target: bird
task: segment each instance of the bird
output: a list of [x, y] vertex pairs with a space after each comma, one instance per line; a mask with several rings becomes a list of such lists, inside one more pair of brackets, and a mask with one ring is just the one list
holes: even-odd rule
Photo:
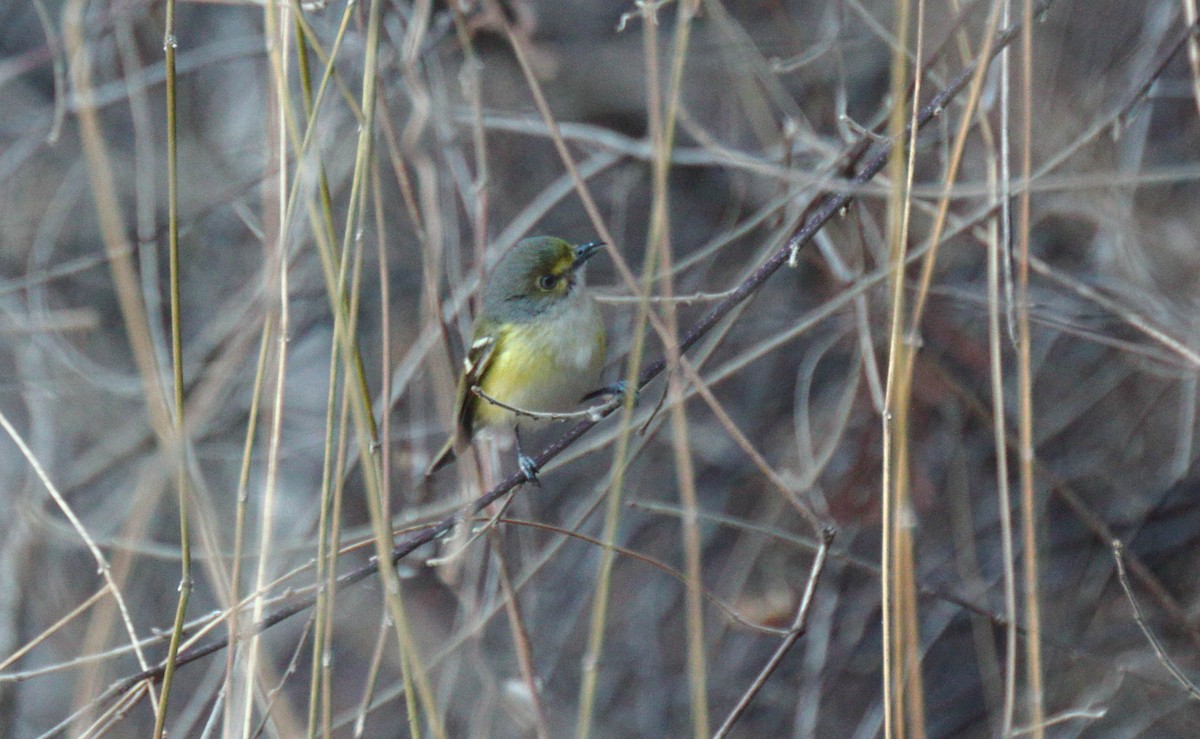
[[[509, 426], [516, 436], [519, 466], [528, 480], [536, 482], [537, 467], [521, 450], [517, 414], [490, 401], [489, 398], [524, 411], [547, 413], [571, 411], [586, 398], [596, 396], [606, 356], [606, 332], [600, 312], [584, 281], [583, 266], [606, 245], [596, 240], [576, 245], [555, 236], [539, 236], [522, 239], [496, 265], [482, 291], [482, 309], [474, 321], [471, 343], [464, 360], [454, 406], [454, 431], [426, 468], [426, 478], [454, 460], [458, 452], [483, 429]], [[482, 397], [473, 390], [477, 387], [489, 397]]]

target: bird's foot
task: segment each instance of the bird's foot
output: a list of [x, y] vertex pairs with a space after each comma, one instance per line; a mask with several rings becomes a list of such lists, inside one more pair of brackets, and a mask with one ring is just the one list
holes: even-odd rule
[[518, 454], [518, 463], [521, 471], [526, 480], [540, 487], [540, 480], [538, 476], [539, 468], [533, 458], [523, 454]]
[[533, 457], [526, 454], [522, 446], [520, 435], [518, 426], [514, 431], [519, 468], [525, 478], [525, 480], [539, 487], [541, 486], [540, 480], [538, 476], [540, 469]]

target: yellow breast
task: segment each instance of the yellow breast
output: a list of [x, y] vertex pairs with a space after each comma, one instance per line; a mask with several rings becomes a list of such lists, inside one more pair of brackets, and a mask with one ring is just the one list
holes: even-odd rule
[[[515, 407], [536, 412], [562, 412], [576, 410], [582, 396], [598, 387], [604, 360], [606, 339], [603, 324], [593, 304], [557, 320], [510, 325], [503, 331], [490, 364], [480, 383], [481, 389], [490, 396]], [[514, 423], [513, 414], [482, 399], [477, 399], [475, 418], [479, 427]]]

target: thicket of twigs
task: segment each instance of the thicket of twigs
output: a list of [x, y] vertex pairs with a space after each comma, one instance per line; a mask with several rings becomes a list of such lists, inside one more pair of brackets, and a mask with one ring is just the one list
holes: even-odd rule
[[[1200, 341], [1200, 77], [1194, 0], [718, 2], [280, 2], [18, 1], [0, 6], [0, 343], [3, 494], [0, 553], [0, 734], [302, 736], [843, 736], [1192, 736], [1200, 734], [1200, 521], [1196, 438]], [[513, 456], [488, 445], [426, 484], [421, 473], [449, 430], [454, 387], [483, 275], [522, 236], [542, 233], [611, 244], [588, 268], [610, 331], [608, 380], [643, 378], [640, 402], [555, 426], [525, 441], [542, 452], [541, 486], [518, 485]]]

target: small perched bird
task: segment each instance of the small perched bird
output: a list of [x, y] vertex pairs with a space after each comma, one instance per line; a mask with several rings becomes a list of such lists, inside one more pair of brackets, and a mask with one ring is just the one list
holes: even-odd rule
[[[477, 385], [487, 396], [515, 408], [536, 412], [562, 412], [575, 409], [587, 393], [597, 389], [606, 353], [605, 329], [598, 308], [584, 285], [583, 266], [604, 244], [594, 241], [575, 246], [559, 238], [543, 236], [524, 239], [499, 261], [484, 288], [482, 310], [475, 320], [472, 340], [458, 385], [455, 403], [455, 431], [426, 469], [427, 477], [454, 459], [458, 450], [483, 428], [509, 425], [516, 429], [517, 415], [472, 392]], [[517, 441], [521, 468], [532, 481], [537, 469], [521, 450]]]

